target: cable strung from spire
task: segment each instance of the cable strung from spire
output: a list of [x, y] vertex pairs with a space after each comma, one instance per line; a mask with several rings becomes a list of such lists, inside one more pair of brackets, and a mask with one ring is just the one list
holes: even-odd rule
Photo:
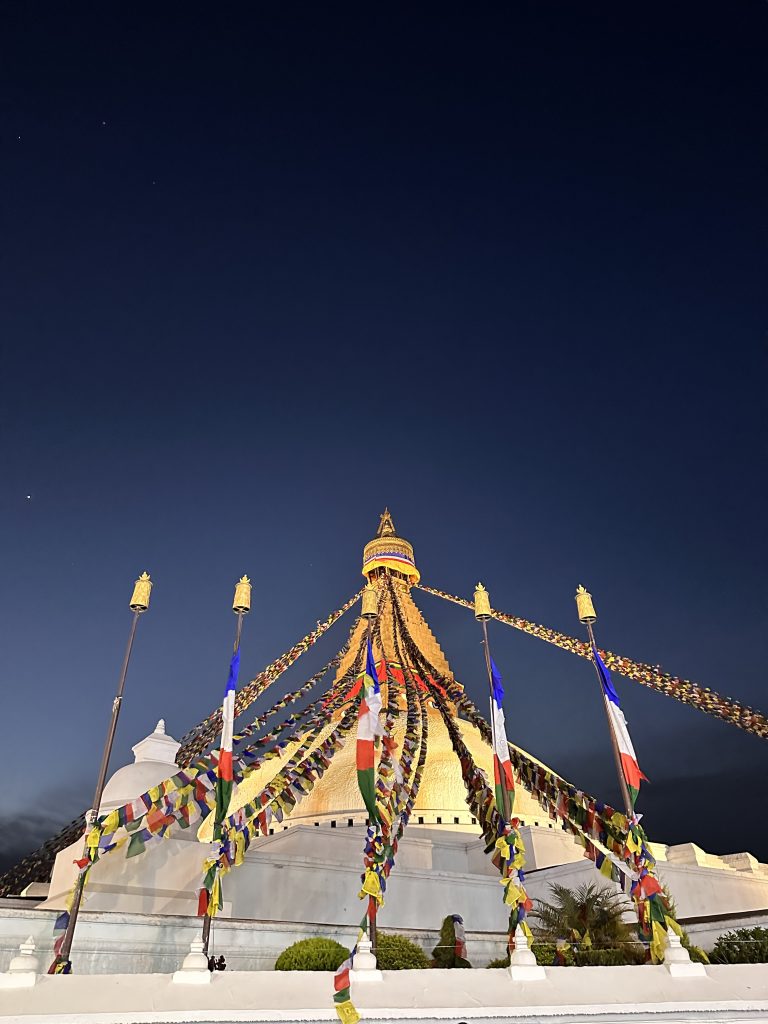
[[[768, 739], [768, 718], [761, 712], [720, 695], [712, 690], [662, 671], [660, 667], [634, 661], [628, 658], [600, 649], [599, 653], [608, 668], [638, 683], [712, 716], [720, 719], [762, 739]], [[492, 610], [491, 617], [501, 622], [584, 658], [592, 658], [589, 644], [559, 632], [518, 617]], [[473, 608], [472, 602], [454, 595], [420, 584], [415, 584], [420, 590], [465, 608]]]

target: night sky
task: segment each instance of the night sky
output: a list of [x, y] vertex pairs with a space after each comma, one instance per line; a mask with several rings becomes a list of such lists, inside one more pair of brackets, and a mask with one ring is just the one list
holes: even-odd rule
[[[0, 514], [2, 523], [0, 680], [4, 782], [0, 804], [0, 865], [6, 866], [89, 805], [127, 634], [132, 580], [146, 568], [155, 582], [151, 609], [140, 623], [112, 765], [120, 766], [161, 715], [177, 739], [220, 702], [233, 634], [232, 591], [244, 571], [254, 579], [253, 612], [244, 625], [242, 678], [251, 677], [359, 588], [362, 547], [388, 504], [399, 532], [413, 542], [424, 582], [468, 597], [481, 578], [498, 608], [582, 636], [572, 595], [580, 582], [595, 594], [600, 644], [766, 710], [766, 161], [768, 4], [529, 2], [504, 5], [133, 5], [3, 5], [1, 28]], [[638, 804], [652, 839], [768, 858], [764, 797], [768, 743], [621, 678], [616, 679], [641, 765], [651, 780]], [[597, 796], [617, 801], [612, 759], [594, 675], [587, 662], [493, 622], [490, 641], [507, 683], [509, 737]], [[486, 681], [477, 625], [469, 613], [414, 592], [455, 671], [484, 710]], [[344, 620], [252, 709], [259, 712], [303, 681], [342, 644], [350, 620]]]

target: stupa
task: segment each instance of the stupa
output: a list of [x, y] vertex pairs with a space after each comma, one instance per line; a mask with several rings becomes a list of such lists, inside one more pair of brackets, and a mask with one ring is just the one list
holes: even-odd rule
[[[334, 934], [348, 941], [359, 915], [361, 851], [369, 819], [358, 785], [353, 732], [364, 654], [369, 636], [393, 747], [402, 752], [414, 707], [421, 716], [412, 733], [421, 771], [378, 925], [419, 938], [428, 947], [443, 916], [452, 912], [464, 916], [476, 963], [497, 956], [505, 941], [507, 911], [500, 898], [498, 870], [488, 857], [477, 802], [468, 797], [467, 764], [492, 781], [494, 768], [487, 727], [467, 696], [412, 596], [421, 579], [411, 543], [397, 534], [390, 512], [384, 511], [375, 537], [364, 547], [362, 574], [374, 593], [375, 615], [357, 618], [341, 651], [331, 663], [334, 681], [325, 693], [263, 737], [264, 722], [316, 687], [323, 671], [236, 733], [235, 785], [227, 813], [232, 832], [248, 840], [231, 844], [232, 856], [216, 931], [219, 943], [245, 967], [269, 967], [280, 950], [298, 937]], [[135, 763], [118, 769], [105, 790], [100, 819], [102, 855], [90, 867], [81, 927], [100, 951], [97, 970], [110, 970], [109, 950], [136, 951], [136, 969], [167, 969], [157, 958], [183, 954], [199, 930], [198, 899], [205, 862], [212, 850], [211, 791], [220, 752], [204, 753], [221, 733], [221, 713], [215, 712], [179, 743], [165, 733], [164, 723], [134, 747]], [[509, 744], [518, 777], [514, 808], [526, 850], [527, 889], [532, 897], [545, 897], [551, 880], [571, 886], [594, 878], [594, 863], [584, 857], [600, 828], [577, 828], [575, 811], [560, 803], [575, 798], [580, 807], [603, 808], [526, 751]], [[717, 858], [690, 844], [675, 848], [653, 843], [660, 876], [673, 890], [681, 918], [697, 918], [715, 933], [768, 906], [768, 868], [746, 853]], [[38, 877], [26, 895], [42, 895], [39, 936], [66, 903], [83, 849], [82, 827], [73, 826], [48, 847], [59, 850], [52, 876]], [[237, 693], [239, 716], [354, 602], [354, 598]], [[12, 911], [0, 907], [0, 937], [16, 935]], [[28, 915], [17, 926], [23, 940], [29, 932]], [[522, 619], [509, 623], [531, 631]], [[132, 855], [138, 837], [141, 856]]]
[[[372, 640], [375, 661], [381, 670], [382, 663], [398, 666], [404, 656], [395, 619], [395, 609], [388, 581], [396, 590], [400, 613], [423, 661], [463, 690], [454, 677], [445, 654], [412, 598], [410, 589], [420, 580], [412, 544], [397, 535], [391, 514], [385, 509], [375, 537], [364, 547], [362, 574], [376, 589], [378, 621]], [[477, 823], [467, 806], [466, 791], [459, 764], [444, 722], [434, 703], [428, 702], [428, 755], [410, 825], [444, 826], [450, 830], [477, 834]], [[336, 755], [321, 780], [285, 822], [286, 827], [353, 820], [359, 823], [366, 815], [357, 782], [354, 743], [347, 743]], [[491, 748], [473, 723], [459, 720], [458, 726], [475, 762], [492, 778], [493, 772]], [[354, 628], [346, 651], [336, 671], [334, 686], [338, 689], [354, 671], [356, 656], [366, 642], [366, 622], [361, 618]], [[516, 796], [515, 811], [525, 824], [548, 827], [547, 816], [536, 801], [521, 788]], [[249, 801], [268, 779], [269, 772], [259, 772], [240, 787], [232, 809]], [[398, 746], [402, 745], [404, 725], [402, 719], [394, 731]], [[402, 694], [399, 701], [400, 710], [405, 712], [405, 701]], [[384, 704], [387, 697], [387, 684], [383, 683]]]

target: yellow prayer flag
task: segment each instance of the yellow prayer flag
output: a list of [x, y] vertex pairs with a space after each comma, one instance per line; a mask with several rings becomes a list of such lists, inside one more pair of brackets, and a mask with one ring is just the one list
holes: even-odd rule
[[356, 1024], [360, 1019], [359, 1015], [351, 1001], [347, 1001], [342, 1003], [336, 1003], [335, 1008], [341, 1024]]

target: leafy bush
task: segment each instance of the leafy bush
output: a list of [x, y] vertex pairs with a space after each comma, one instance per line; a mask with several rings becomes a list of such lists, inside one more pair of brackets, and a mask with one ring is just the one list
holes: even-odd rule
[[509, 955], [507, 957], [495, 959], [490, 962], [487, 966], [487, 969], [492, 969], [505, 968], [510, 965]]
[[683, 946], [688, 950], [692, 962], [708, 964], [710, 963], [710, 959], [706, 952], [700, 947], [690, 944], [690, 939], [688, 945], [682, 942]]
[[731, 931], [719, 936], [710, 955], [710, 961], [715, 964], [764, 963], [768, 963], [768, 928], [757, 927], [753, 928], [742, 928]]
[[[537, 964], [541, 966], [553, 966], [557, 947], [555, 943], [539, 941], [534, 941], [530, 947], [535, 956]], [[571, 946], [565, 946], [561, 951], [565, 961], [565, 966], [574, 966], [574, 961], [573, 952]]]
[[645, 948], [640, 944], [628, 944], [619, 948], [577, 949], [574, 954], [575, 964], [579, 966], [607, 966], [640, 965], [646, 962]]
[[439, 942], [432, 952], [433, 958], [432, 965], [438, 968], [471, 968], [471, 963], [467, 960], [457, 956], [455, 952], [455, 926], [452, 916], [448, 915], [444, 919], [441, 926]]
[[[530, 947], [536, 959], [537, 964], [541, 966], [553, 966], [557, 947], [555, 943], [538, 941], [534, 940]], [[505, 957], [493, 960], [486, 966], [489, 968], [501, 968], [510, 966], [510, 958], [508, 953]], [[573, 952], [570, 946], [566, 946], [561, 950], [565, 961], [565, 966], [574, 966], [574, 957]]]
[[275, 965], [275, 970], [286, 971], [335, 971], [349, 955], [349, 950], [336, 941], [326, 938], [317, 937], [298, 941], [283, 951], [278, 958]]
[[549, 887], [553, 898], [551, 903], [541, 900], [536, 900], [536, 907], [531, 916], [538, 919], [539, 930], [547, 940], [554, 941], [559, 938], [569, 939], [576, 931], [581, 935], [588, 933], [593, 944], [606, 949], [617, 948], [634, 939], [634, 929], [623, 920], [623, 915], [631, 906], [626, 896], [593, 883], [585, 884], [573, 891], [553, 882]]
[[427, 956], [419, 946], [402, 935], [391, 935], [378, 933], [377, 938], [377, 946], [376, 951], [377, 965], [380, 970], [396, 970], [425, 969], [430, 967], [430, 962]]

